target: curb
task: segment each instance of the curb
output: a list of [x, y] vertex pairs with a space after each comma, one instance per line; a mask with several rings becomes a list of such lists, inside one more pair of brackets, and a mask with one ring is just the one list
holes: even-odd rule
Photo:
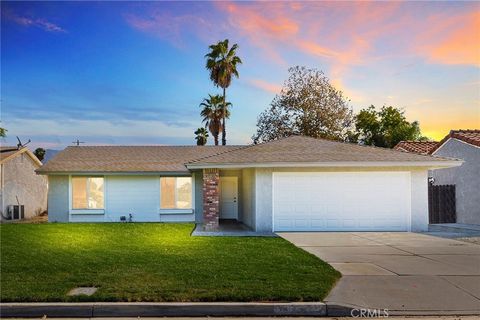
[[[289, 303], [271, 302], [259, 303], [243, 302], [185, 303], [105, 303], [99, 302], [97, 303], [0, 303], [0, 318], [40, 318], [44, 316], [51, 318], [67, 317], [82, 318], [107, 317], [204, 317], [210, 316], [215, 317], [225, 316], [238, 317], [276, 317], [288, 316], [309, 317], [352, 317], [352, 311], [359, 311], [362, 307], [352, 305], [329, 302], [325, 303], [319, 302]], [[389, 316], [441, 316], [480, 315], [480, 310], [388, 310]]]
[[0, 318], [31, 317], [42, 317], [45, 315], [52, 318], [57, 317], [164, 317], [168, 316], [179, 317], [224, 316], [314, 316], [318, 317], [327, 315], [327, 307], [325, 303], [318, 302], [304, 303], [0, 303]]

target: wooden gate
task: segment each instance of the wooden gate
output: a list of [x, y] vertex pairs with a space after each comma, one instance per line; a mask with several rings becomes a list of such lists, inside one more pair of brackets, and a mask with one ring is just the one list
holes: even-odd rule
[[442, 223], [456, 223], [456, 212], [455, 189], [455, 185], [429, 185], [428, 193], [429, 203], [429, 224]]

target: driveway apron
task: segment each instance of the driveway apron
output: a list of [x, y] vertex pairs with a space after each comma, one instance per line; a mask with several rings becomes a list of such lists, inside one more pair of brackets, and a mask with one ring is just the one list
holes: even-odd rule
[[306, 233], [278, 233], [286, 240], [328, 262], [343, 275], [340, 280], [327, 297], [324, 302], [352, 305], [372, 309], [387, 309], [391, 311], [452, 312], [458, 311], [476, 313], [480, 313], [480, 245], [473, 244], [421, 234], [404, 232], [310, 232]]

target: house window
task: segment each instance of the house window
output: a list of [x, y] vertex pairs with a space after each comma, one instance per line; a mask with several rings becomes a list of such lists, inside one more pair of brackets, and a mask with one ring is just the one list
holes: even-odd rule
[[72, 177], [72, 209], [104, 209], [104, 177]]
[[160, 195], [161, 209], [192, 209], [192, 177], [161, 177], [160, 180], [161, 190]]

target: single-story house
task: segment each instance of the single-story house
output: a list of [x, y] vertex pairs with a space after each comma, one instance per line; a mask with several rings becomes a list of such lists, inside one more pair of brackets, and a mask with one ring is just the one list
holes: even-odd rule
[[455, 167], [462, 164], [461, 160], [409, 153], [387, 149], [299, 136], [293, 136], [262, 144], [239, 146], [75, 146], [66, 148], [36, 172], [48, 176], [49, 184], [48, 202], [49, 221], [68, 222], [120, 222], [131, 217], [133, 221], [164, 222], [188, 221], [203, 224], [206, 229], [216, 229], [223, 219], [238, 220], [256, 232], [289, 231], [392, 231], [428, 230], [427, 172], [431, 169]]
[[[40, 160], [27, 148], [20, 148], [12, 146], [1, 146], [0, 151], [0, 219], [21, 218], [22, 214], [21, 206], [23, 206], [23, 218], [31, 218], [43, 212], [47, 209], [47, 177], [36, 175], [35, 170], [42, 166]], [[9, 207], [15, 210], [15, 215], [9, 213]], [[21, 207], [15, 208], [11, 206], [19, 206]]]
[[441, 141], [437, 145], [434, 149], [430, 150], [430, 154], [441, 157], [451, 157], [461, 159], [465, 162], [459, 167], [431, 171], [430, 175], [433, 179], [433, 185], [443, 185], [454, 184], [455, 188], [457, 223], [480, 225], [480, 130], [451, 130], [449, 134]]

